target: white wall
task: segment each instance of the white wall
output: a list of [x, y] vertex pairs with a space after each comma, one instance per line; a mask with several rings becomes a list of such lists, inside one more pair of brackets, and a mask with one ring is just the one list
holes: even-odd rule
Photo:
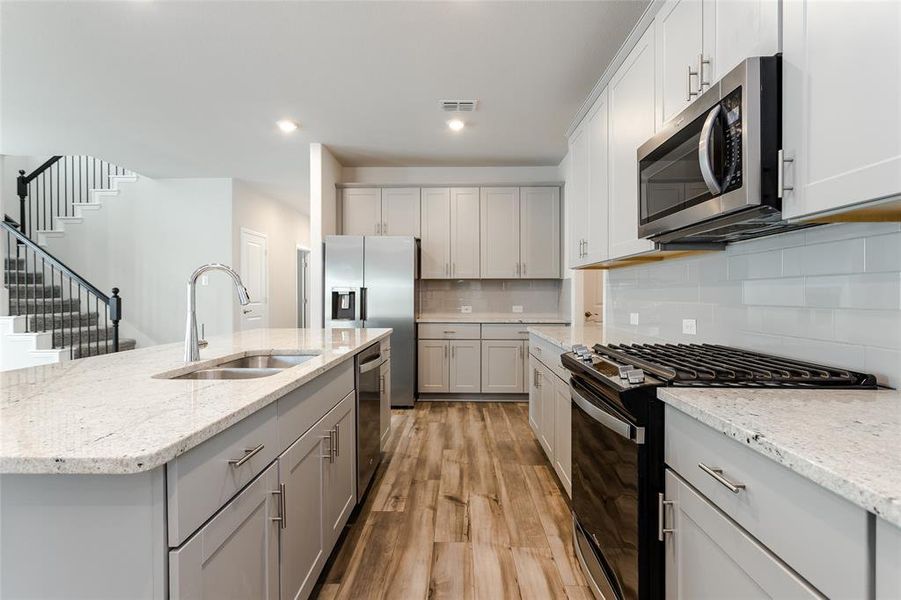
[[346, 183], [397, 184], [435, 184], [442, 185], [465, 184], [490, 184], [555, 182], [562, 181], [558, 166], [496, 166], [474, 167], [444, 167], [414, 166], [412, 167], [344, 167], [342, 181]]
[[323, 325], [323, 241], [325, 236], [337, 233], [337, 192], [334, 184], [342, 181], [343, 167], [325, 146], [319, 143], [311, 143], [310, 148], [310, 243], [311, 247], [310, 264], [310, 326], [316, 328]]
[[[240, 270], [240, 234], [243, 227], [266, 235], [268, 240], [269, 266], [269, 327], [296, 327], [297, 306], [296, 301], [297, 282], [296, 247], [300, 245], [309, 250], [310, 244], [310, 221], [308, 216], [283, 203], [268, 197], [246, 183], [235, 180], [233, 187], [233, 210], [232, 231], [233, 253], [232, 266]], [[234, 311], [235, 329], [239, 327], [240, 311]]]
[[[895, 387], [901, 386], [901, 223], [861, 223], [824, 226], [732, 245], [726, 251], [647, 265], [611, 270], [608, 275], [606, 325], [641, 340], [676, 343], [707, 342], [726, 344], [876, 374], [882, 382]], [[681, 319], [697, 319], [697, 335], [681, 334]], [[629, 326], [629, 313], [639, 313], [639, 326]]]

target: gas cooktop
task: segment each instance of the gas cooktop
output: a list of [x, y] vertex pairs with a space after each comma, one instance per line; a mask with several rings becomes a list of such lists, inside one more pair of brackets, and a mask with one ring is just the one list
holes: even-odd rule
[[[597, 344], [590, 350], [584, 347], [573, 348], [572, 358], [580, 362], [584, 371], [610, 379], [615, 374], [624, 384], [637, 385], [652, 383], [659, 385], [709, 387], [824, 388], [854, 388], [873, 389], [877, 387], [876, 379], [873, 375], [719, 345], [707, 344], [661, 344], [605, 345]], [[646, 380], [645, 374], [653, 376], [653, 381]]]

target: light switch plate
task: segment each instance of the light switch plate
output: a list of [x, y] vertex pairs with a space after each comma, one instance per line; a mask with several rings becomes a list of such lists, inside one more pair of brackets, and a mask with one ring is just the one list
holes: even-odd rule
[[470, 305], [462, 305], [461, 308], [461, 313], [467, 314], [472, 313], [472, 306]]
[[697, 335], [697, 323], [696, 319], [682, 319], [682, 333], [689, 335]]
[[513, 305], [512, 308], [512, 312], [515, 313], [522, 313], [523, 311], [523, 306], [519, 305]]
[[629, 321], [630, 325], [638, 325], [639, 323], [639, 313], [635, 312], [631, 312], [629, 316]]

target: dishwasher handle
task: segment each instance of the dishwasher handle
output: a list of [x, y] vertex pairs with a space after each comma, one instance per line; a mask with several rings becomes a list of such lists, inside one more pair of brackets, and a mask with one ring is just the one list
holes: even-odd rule
[[364, 362], [360, 363], [359, 368], [359, 373], [366, 373], [378, 368], [388, 360], [387, 356], [376, 355], [378, 356]]

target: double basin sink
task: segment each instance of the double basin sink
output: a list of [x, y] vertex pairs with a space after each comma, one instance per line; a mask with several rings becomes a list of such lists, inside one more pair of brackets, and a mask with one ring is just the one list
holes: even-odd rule
[[307, 361], [319, 355], [318, 353], [305, 353], [307, 354], [253, 355], [231, 360], [174, 377], [170, 379], [193, 380], [231, 380], [252, 379], [271, 376]]

